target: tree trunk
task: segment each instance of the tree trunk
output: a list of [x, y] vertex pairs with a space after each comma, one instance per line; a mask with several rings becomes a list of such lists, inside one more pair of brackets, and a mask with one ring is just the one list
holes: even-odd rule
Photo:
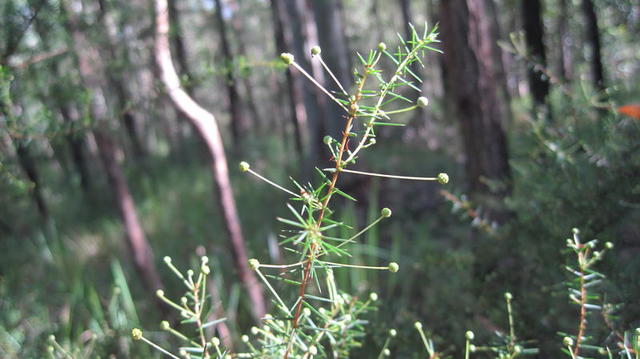
[[570, 41], [567, 35], [568, 33], [568, 21], [569, 17], [568, 4], [568, 0], [559, 0], [559, 15], [557, 21], [557, 33], [559, 41], [559, 45], [558, 49], [559, 53], [558, 65], [559, 69], [558, 73], [560, 78], [564, 81], [568, 81], [572, 75], [572, 61], [571, 48], [568, 42]]
[[[288, 28], [292, 35], [293, 41], [292, 51], [295, 56], [296, 61], [312, 75], [318, 83], [324, 85], [324, 74], [321, 66], [318, 61], [311, 61], [310, 52], [311, 47], [319, 44], [316, 25], [308, 3], [304, 0], [291, 0], [287, 7], [289, 17]], [[302, 80], [304, 99], [310, 131], [309, 142], [309, 161], [304, 162], [313, 164], [323, 158], [323, 153], [326, 147], [322, 142], [322, 138], [326, 134], [327, 124], [326, 98], [324, 94], [307, 80]], [[306, 168], [304, 173], [310, 173], [313, 168]], [[300, 78], [299, 73], [293, 76]]]
[[[502, 126], [508, 115], [504, 112], [505, 104], [500, 103], [499, 86], [493, 62], [496, 57], [485, 8], [482, 1], [468, 0], [449, 0], [441, 2], [442, 41], [444, 50], [444, 74], [446, 93], [451, 102], [452, 112], [460, 123], [463, 142], [466, 157], [465, 168], [470, 190], [477, 194], [487, 194], [489, 190], [486, 180], [495, 180], [508, 181], [510, 176], [508, 162], [506, 137]], [[503, 196], [507, 191], [501, 191]]]
[[[73, 125], [78, 121], [77, 110], [73, 109], [65, 96], [65, 92], [70, 90], [64, 87], [62, 81], [63, 77], [61, 73], [59, 62], [53, 60], [48, 62], [47, 66], [48, 70], [52, 76], [53, 82], [49, 87], [48, 97], [49, 101], [58, 112], [64, 124], [70, 129], [70, 133], [66, 134], [65, 137], [71, 156], [73, 164], [79, 174], [81, 187], [85, 194], [89, 193], [91, 183], [89, 167], [85, 155], [85, 133], [81, 130], [77, 132]], [[36, 19], [34, 26], [44, 49], [47, 51], [52, 51], [49, 41], [47, 24], [40, 19]]]
[[[404, 34], [405, 41], [412, 41], [413, 32], [410, 26], [413, 22], [411, 12], [411, 5], [409, 0], [400, 0], [399, 2], [402, 14]], [[414, 127], [419, 126], [424, 121], [421, 121], [426, 112], [422, 107], [418, 107], [415, 112], [412, 122]], [[422, 70], [422, 66], [419, 62], [415, 62], [410, 66], [410, 70], [421, 80], [423, 79]], [[415, 102], [421, 94], [411, 88], [407, 98]], [[409, 74], [407, 80], [412, 81], [416, 87], [422, 89], [422, 84], [412, 76]]]
[[223, 8], [220, 0], [214, 0], [216, 9], [215, 14], [218, 27], [218, 32], [220, 36], [220, 44], [223, 57], [225, 77], [225, 85], [227, 92], [229, 104], [229, 108], [231, 115], [231, 124], [232, 136], [237, 147], [242, 142], [241, 140], [246, 134], [249, 128], [248, 122], [242, 110], [240, 97], [237, 88], [237, 83], [234, 72], [233, 56], [230, 47], [225, 23], [222, 14]]
[[216, 120], [214, 116], [194, 101], [182, 88], [171, 58], [171, 54], [169, 46], [169, 23], [167, 9], [167, 0], [155, 0], [156, 29], [155, 56], [160, 72], [162, 80], [174, 105], [187, 116], [204, 140], [209, 150], [211, 157], [211, 167], [215, 181], [216, 197], [223, 216], [226, 231], [231, 241], [232, 249], [236, 267], [241, 281], [247, 289], [255, 320], [260, 320], [266, 311], [262, 290], [253, 271], [249, 270], [246, 249], [229, 178], [227, 163], [222, 141]]
[[590, 45], [591, 51], [589, 62], [590, 63], [592, 80], [595, 88], [603, 92], [605, 88], [605, 80], [601, 54], [601, 45], [597, 17], [592, 0], [582, 0], [582, 8], [586, 24], [586, 42]]
[[[123, 224], [127, 241], [131, 251], [135, 268], [143, 279], [143, 283], [149, 290], [154, 291], [162, 286], [155, 264], [152, 250], [147, 240], [139, 220], [132, 196], [123, 173], [115, 158], [117, 150], [113, 142], [105, 131], [96, 129], [94, 135], [98, 149], [101, 158], [118, 207], [120, 216]], [[71, 9], [62, 8], [67, 16], [67, 27], [71, 33], [72, 45], [76, 54], [81, 81], [92, 94], [92, 100], [90, 106], [91, 115], [98, 125], [105, 125], [109, 120], [108, 102], [103, 90], [107, 85], [107, 80], [104, 75], [105, 68], [102, 58], [97, 50], [88, 40], [78, 25], [79, 21]]]
[[145, 234], [138, 217], [134, 201], [129, 189], [124, 175], [117, 161], [116, 156], [117, 150], [114, 143], [104, 130], [94, 130], [93, 132], [100, 156], [110, 184], [114, 191], [121, 219], [124, 225], [126, 235], [132, 254], [134, 265], [143, 279], [147, 288], [155, 292], [156, 289], [162, 288], [162, 284], [155, 265], [152, 249], [146, 239]]
[[21, 139], [14, 139], [14, 144], [19, 164], [22, 169], [33, 186], [32, 191], [33, 198], [39, 213], [45, 223], [49, 220], [49, 214], [48, 207], [42, 193], [42, 189], [39, 174], [28, 145]]
[[[544, 28], [542, 20], [543, 5], [541, 0], [529, 0], [521, 2], [521, 7], [523, 24], [528, 51], [528, 55], [535, 64], [546, 67], [546, 54], [543, 40], [544, 32]], [[546, 104], [546, 100], [549, 90], [549, 80], [533, 64], [529, 64], [528, 75], [528, 79], [530, 92], [536, 107], [543, 106]]]
[[[329, 68], [334, 74], [337, 79], [348, 92], [353, 83], [352, 79], [350, 59], [345, 37], [344, 28], [340, 14], [339, 4], [339, 0], [308, 0], [307, 4], [311, 3], [315, 25], [317, 29], [317, 45], [320, 45], [322, 52], [321, 56]], [[339, 138], [343, 125], [344, 117], [343, 119], [344, 111], [339, 106], [332, 101], [325, 101], [325, 105], [327, 109], [326, 128], [328, 134], [335, 138]], [[324, 76], [323, 70], [318, 67], [319, 71], [314, 69], [314, 76], [320, 78], [325, 77], [324, 84], [326, 88], [337, 93], [341, 93], [340, 88], [331, 80], [330, 76]], [[325, 133], [320, 133], [320, 140], [324, 137]], [[314, 26], [310, 22], [308, 26]], [[308, 40], [313, 41], [312, 36]], [[317, 75], [323, 74], [321, 77]]]
[[[122, 69], [105, 68], [105, 73], [110, 92], [114, 94], [115, 104], [117, 115], [123, 124], [130, 142], [134, 155], [138, 158], [143, 158], [146, 154], [136, 126], [136, 119], [133, 112], [129, 109], [127, 104], [129, 97], [127, 86], [123, 81], [124, 75]], [[109, 19], [107, 5], [104, 0], [98, 0], [98, 17], [99, 25], [105, 36], [105, 57], [109, 58], [115, 61], [120, 60], [129, 65], [129, 52], [126, 44], [118, 48], [114, 44], [118, 31], [112, 19]]]
[[[303, 97], [303, 85], [299, 79], [294, 77], [290, 68], [286, 68], [286, 81], [289, 100], [291, 120], [293, 125], [296, 148], [298, 152], [299, 157], [302, 158], [304, 153], [304, 145], [306, 142], [306, 136], [307, 122], [307, 115]], [[274, 29], [274, 34], [276, 42], [276, 56], [279, 57], [280, 53], [292, 51], [292, 35], [290, 31], [285, 31], [284, 23], [288, 23], [288, 16], [282, 0], [271, 0], [271, 6]]]
[[[257, 107], [250, 74], [251, 74], [251, 67], [247, 67], [247, 69], [240, 69], [240, 77], [245, 88], [244, 95], [244, 102], [249, 110], [251, 120], [248, 122], [254, 125], [254, 131], [259, 132], [266, 124], [263, 123], [261, 113]], [[246, 42], [245, 35], [242, 9], [240, 0], [232, 0], [229, 4], [233, 15], [232, 16], [231, 24], [237, 45], [238, 49], [238, 55], [247, 57], [247, 51], [245, 45]]]

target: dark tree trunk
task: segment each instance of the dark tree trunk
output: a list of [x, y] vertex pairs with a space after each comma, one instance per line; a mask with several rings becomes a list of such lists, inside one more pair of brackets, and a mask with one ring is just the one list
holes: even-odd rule
[[38, 170], [31, 153], [29, 149], [29, 146], [19, 139], [14, 139], [14, 144], [18, 160], [20, 166], [27, 176], [27, 177], [32, 184], [32, 195], [38, 211], [44, 222], [47, 222], [49, 218], [49, 213], [47, 204], [42, 193], [42, 189]]
[[239, 145], [243, 136], [245, 136], [249, 128], [248, 122], [243, 112], [240, 97], [237, 88], [237, 83], [234, 72], [233, 55], [231, 51], [225, 23], [222, 14], [222, 4], [220, 0], [215, 0], [216, 8], [215, 14], [218, 27], [218, 32], [220, 36], [220, 43], [223, 57], [225, 77], [226, 82], [225, 85], [227, 92], [229, 104], [229, 108], [231, 115], [231, 126], [233, 139], [235, 144]]
[[603, 91], [606, 87], [601, 54], [601, 45], [597, 15], [595, 11], [594, 5], [592, 0], [582, 0], [582, 10], [585, 18], [586, 26], [586, 40], [590, 47], [591, 51], [589, 62], [590, 63], [592, 80], [596, 89]]
[[[244, 94], [244, 102], [248, 108], [251, 120], [247, 121], [255, 126], [254, 132], [259, 132], [264, 126], [260, 112], [257, 107], [251, 79], [251, 69], [249, 66], [248, 69], [240, 69], [240, 76], [245, 89]], [[246, 42], [241, 4], [241, 0], [232, 0], [229, 4], [233, 15], [232, 16], [231, 24], [237, 46], [238, 55], [246, 57], [247, 55], [247, 51], [245, 45]]]
[[[304, 145], [306, 142], [305, 130], [307, 129], [307, 115], [304, 102], [303, 85], [299, 79], [294, 77], [289, 66], [286, 70], [286, 82], [290, 108], [291, 120], [293, 125], [296, 148], [301, 159], [304, 152]], [[276, 41], [276, 55], [278, 58], [280, 53], [292, 51], [293, 41], [291, 32], [284, 29], [284, 23], [288, 23], [288, 17], [283, 0], [271, 0], [271, 7], [274, 26], [274, 34]]]
[[[410, 26], [413, 22], [411, 14], [411, 5], [409, 0], [399, 0], [402, 15], [405, 41], [411, 41], [413, 32]], [[425, 114], [424, 108], [420, 107], [415, 110], [415, 114], [413, 118], [413, 125], [417, 126], [422, 122], [421, 120]], [[422, 67], [419, 62], [415, 62], [410, 67], [411, 71], [421, 80], [423, 79], [422, 71]], [[416, 101], [421, 94], [411, 88], [407, 97], [414, 102]], [[408, 74], [408, 80], [413, 82], [416, 87], [422, 89], [422, 85], [423, 84]]]
[[558, 73], [561, 80], [566, 82], [572, 77], [572, 54], [571, 48], [569, 45], [570, 38], [568, 36], [568, 21], [569, 17], [568, 4], [568, 0], [559, 0], [559, 15], [557, 21], [557, 34], [559, 41], [559, 45], [558, 49], [559, 53], [558, 66], [559, 70]]
[[64, 122], [72, 129], [70, 134], [66, 135], [66, 139], [74, 166], [78, 172], [80, 179], [80, 183], [82, 188], [85, 193], [89, 193], [91, 182], [89, 166], [85, 154], [85, 150], [86, 146], [85, 141], [85, 133], [81, 130], [75, 131], [73, 124], [78, 120], [71, 115], [74, 111], [69, 108], [67, 104], [61, 103], [61, 99], [57, 99], [57, 108]]
[[[544, 34], [544, 28], [542, 20], [543, 5], [541, 0], [529, 0], [521, 2], [521, 7], [523, 24], [528, 51], [528, 55], [535, 64], [546, 68], [546, 54], [543, 40]], [[528, 76], [529, 87], [535, 106], [541, 106], [545, 105], [547, 96], [549, 91], [549, 81], [537, 67], [529, 63]]]
[[[324, 74], [318, 61], [310, 62], [310, 48], [318, 44], [317, 29], [313, 16], [308, 9], [308, 5], [305, 0], [291, 0], [286, 8], [288, 15], [288, 25], [287, 29], [292, 35], [292, 52], [295, 56], [296, 62], [309, 72], [320, 84], [324, 84]], [[294, 76], [301, 79], [304, 100], [310, 133], [308, 150], [310, 161], [304, 163], [314, 163], [321, 158], [325, 147], [321, 140], [326, 133], [326, 100], [323, 93], [299, 74], [294, 72]], [[307, 168], [304, 172], [310, 172], [312, 168]]]
[[[64, 124], [68, 127], [70, 131], [65, 137], [71, 156], [73, 164], [79, 174], [81, 187], [86, 195], [89, 191], [91, 183], [89, 167], [85, 155], [85, 134], [83, 130], [76, 129], [74, 125], [78, 121], [77, 111], [71, 107], [70, 102], [65, 98], [64, 91], [71, 91], [63, 86], [62, 82], [63, 77], [60, 68], [59, 62], [55, 61], [50, 61], [47, 66], [54, 82], [50, 85], [50, 91], [48, 97], [53, 108], [57, 110]], [[45, 50], [51, 51], [51, 47], [48, 40], [46, 23], [43, 23], [41, 19], [36, 19], [35, 25], [35, 29]]]
[[445, 54], [443, 67], [446, 93], [451, 102], [451, 111], [460, 124], [466, 158], [465, 167], [470, 189], [473, 193], [480, 194], [490, 192], [486, 180], [495, 180], [508, 181], [510, 176], [508, 163], [506, 135], [502, 127], [508, 116], [504, 111], [505, 104], [500, 103], [499, 86], [494, 65], [495, 54], [494, 39], [491, 34], [485, 7], [482, 1], [468, 0], [449, 0], [441, 2], [442, 42]]
[[[339, 0], [310, 0], [317, 29], [318, 44], [322, 50], [321, 56], [327, 65], [334, 74], [337, 79], [347, 91], [352, 85], [351, 65], [341, 16]], [[344, 111], [336, 104], [332, 101], [325, 100], [327, 110], [326, 127], [327, 133], [335, 138], [339, 138], [340, 132], [343, 127], [344, 116]], [[325, 88], [340, 94], [340, 89], [329, 76], [323, 76]], [[320, 134], [320, 139], [324, 137], [325, 134]], [[313, 75], [319, 75], [315, 71]], [[322, 69], [318, 72], [323, 73]]]
[[[127, 86], [123, 80], [125, 72], [121, 69], [105, 68], [105, 73], [110, 92], [114, 94], [115, 104], [118, 118], [122, 121], [128, 137], [130, 141], [133, 152], [136, 158], [143, 158], [146, 154], [136, 126], [136, 118], [132, 110], [128, 108], [128, 99], [130, 98]], [[109, 16], [107, 6], [105, 0], [99, 0], [98, 17], [99, 25], [105, 36], [105, 48], [103, 52], [107, 58], [114, 60], [120, 60], [129, 65], [129, 51], [126, 45], [117, 47], [112, 36], [120, 30], [114, 27], [113, 21], [108, 21], [107, 18]]]

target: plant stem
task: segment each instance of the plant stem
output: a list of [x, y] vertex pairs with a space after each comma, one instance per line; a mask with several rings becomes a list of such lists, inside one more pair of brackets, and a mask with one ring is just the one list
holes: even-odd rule
[[[315, 233], [320, 233], [320, 229], [329, 203], [332, 197], [343, 163], [342, 159], [346, 150], [347, 142], [354, 120], [357, 116], [358, 109], [357, 104], [360, 100], [362, 96], [362, 92], [367, 78], [367, 71], [361, 80], [358, 86], [354, 97], [350, 104], [349, 113], [343, 132], [338, 155], [335, 159], [335, 169], [329, 186], [327, 190], [327, 195], [322, 204], [316, 223]], [[288, 347], [282, 359], [288, 359], [292, 343], [292, 338], [298, 327], [300, 315], [302, 310], [302, 305], [311, 273], [312, 265], [315, 259], [317, 248], [317, 244], [315, 241], [311, 243], [307, 261], [304, 269], [303, 280], [300, 285], [299, 298], [294, 315], [291, 333]]]
[[578, 252], [580, 267], [580, 291], [581, 295], [580, 302], [580, 320], [578, 332], [574, 349], [573, 350], [573, 356], [577, 358], [579, 356], [580, 346], [583, 337], [585, 333], [586, 321], [586, 309], [587, 293], [585, 285], [585, 275], [584, 260], [586, 256], [586, 252]]

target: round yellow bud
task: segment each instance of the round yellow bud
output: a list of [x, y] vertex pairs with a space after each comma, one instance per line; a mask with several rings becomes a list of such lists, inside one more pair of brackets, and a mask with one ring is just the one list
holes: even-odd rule
[[294, 61], [294, 57], [292, 54], [288, 53], [283, 53], [280, 55], [280, 59], [287, 65], [289, 65], [293, 63]]
[[260, 267], [260, 263], [257, 259], [253, 258], [248, 261], [249, 265], [250, 268], [254, 270], [258, 269]]
[[398, 272], [399, 268], [399, 265], [395, 262], [390, 262], [388, 266], [388, 270], [393, 273], [394, 273]]
[[447, 173], [439, 173], [437, 177], [438, 182], [441, 184], [447, 184], [449, 181], [449, 177]]
[[467, 331], [465, 334], [465, 338], [470, 341], [473, 340], [475, 336], [473, 332], [471, 331]]

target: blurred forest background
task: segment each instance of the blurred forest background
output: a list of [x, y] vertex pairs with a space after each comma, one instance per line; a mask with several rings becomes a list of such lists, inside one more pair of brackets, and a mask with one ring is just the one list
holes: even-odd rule
[[[412, 68], [424, 78], [420, 90], [430, 101], [428, 108], [396, 118], [406, 127], [389, 127], [378, 135], [378, 144], [357, 163], [360, 170], [427, 177], [446, 171], [452, 180], [446, 186], [355, 176], [342, 178], [341, 189], [359, 199], [356, 204], [345, 201], [336, 216], [365, 224], [376, 218], [383, 206], [394, 210], [394, 219], [369, 232], [356, 247], [353, 263], [386, 265], [391, 259], [400, 263], [399, 274], [358, 271], [338, 272], [341, 288], [354, 294], [378, 291], [382, 309], [370, 317], [369, 335], [359, 357], [371, 357], [381, 347], [387, 328], [399, 328], [398, 357], [418, 357], [419, 337], [410, 328], [417, 319], [434, 332], [441, 350], [456, 352], [463, 344], [463, 332], [470, 328], [482, 339], [508, 329], [502, 294], [513, 292], [517, 332], [550, 358], [559, 356], [558, 332], [573, 332], [577, 326], [577, 309], [569, 305], [564, 284], [565, 240], [576, 226], [585, 238], [613, 242], [616, 247], [600, 269], [608, 275], [607, 301], [621, 304], [613, 325], [624, 330], [640, 325], [640, 111], [631, 105], [640, 103], [640, 2], [632, 0], [169, 0], [170, 45], [182, 86], [204, 107], [215, 115], [225, 150], [215, 149], [215, 138], [171, 103], [154, 58], [155, 20], [153, 0], [2, 0], [0, 10], [0, 358], [41, 358], [50, 333], [63, 345], [85, 349], [88, 357], [152, 357], [145, 347], [130, 344], [129, 333], [134, 325], [157, 329], [163, 308], [155, 301], [155, 288], [178, 294], [180, 285], [161, 263], [166, 254], [183, 269], [205, 253], [211, 257], [214, 282], [212, 294], [234, 340], [247, 331], [263, 299], [247, 293], [246, 257], [277, 264], [286, 255], [277, 246], [281, 226], [273, 217], [286, 212], [284, 195], [236, 169], [240, 159], [278, 183], [287, 184], [290, 176], [303, 181], [314, 180], [313, 167], [328, 163], [322, 139], [326, 133], [337, 136], [343, 119], [327, 99], [278, 59], [281, 52], [288, 52], [321, 83], [333, 86], [308, 50], [315, 45], [322, 46], [322, 56], [343, 84], [351, 85], [358, 52], [364, 54], [383, 40], [392, 52], [400, 35], [406, 37], [411, 24], [439, 24], [442, 54], [428, 53], [424, 67]], [[612, 329], [602, 323], [603, 330], [590, 333], [604, 343]], [[419, 94], [408, 92], [402, 95], [414, 101]]]

